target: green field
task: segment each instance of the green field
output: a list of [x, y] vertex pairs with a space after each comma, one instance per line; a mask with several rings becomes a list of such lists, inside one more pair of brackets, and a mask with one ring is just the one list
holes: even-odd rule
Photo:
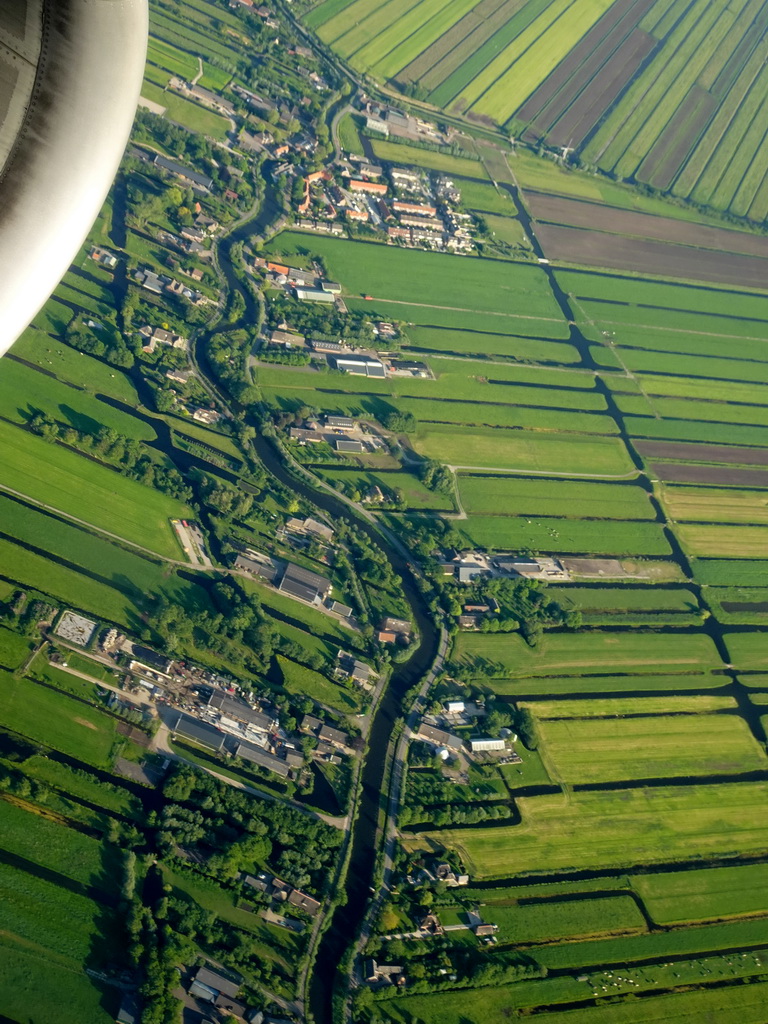
[[747, 865], [669, 873], [655, 873], [635, 876], [633, 886], [640, 896], [653, 920], [661, 924], [672, 925], [698, 921], [768, 913], [768, 864], [758, 863]]
[[488, 893], [489, 903], [484, 900], [481, 913], [484, 921], [500, 925], [497, 936], [500, 943], [524, 943], [637, 931], [645, 931], [645, 923], [634, 901], [626, 895], [562, 902], [532, 901], [511, 906], [495, 905], [491, 900], [493, 889]]
[[33, 499], [146, 547], [173, 558], [181, 557], [181, 550], [169, 523], [171, 517], [191, 517], [191, 510], [180, 502], [69, 451], [0, 421], [0, 442], [3, 452], [0, 483]]
[[702, 723], [696, 715], [650, 715], [643, 717], [621, 718], [603, 718], [539, 721], [538, 732], [544, 747], [545, 763], [551, 766], [550, 774], [568, 784], [603, 782], [630, 779], [685, 777], [705, 775], [735, 774], [764, 769], [766, 764], [765, 752], [753, 737], [743, 719], [729, 715], [716, 715]]
[[703, 634], [662, 634], [631, 632], [601, 633], [596, 631], [545, 635], [535, 648], [530, 648], [518, 634], [460, 634], [457, 639], [454, 656], [459, 662], [472, 666], [478, 675], [484, 675], [484, 665], [506, 676], [559, 675], [567, 671], [585, 673], [623, 669], [630, 674], [634, 671], [668, 671], [673, 668], [683, 672], [712, 667], [720, 667], [719, 657], [710, 638]]
[[4, 726], [30, 739], [54, 748], [94, 766], [104, 768], [109, 766], [113, 749], [117, 738], [113, 719], [97, 709], [76, 701], [64, 694], [26, 679], [15, 677], [0, 671], [0, 714]]
[[763, 850], [768, 839], [768, 826], [760, 809], [768, 795], [766, 783], [735, 783], [700, 786], [680, 786], [597, 792], [580, 792], [562, 795], [517, 798], [522, 820], [520, 825], [425, 834], [425, 839], [433, 838], [459, 852], [468, 871], [477, 878], [488, 878], [533, 872], [576, 870], [597, 865], [612, 867], [713, 856], [734, 857]]

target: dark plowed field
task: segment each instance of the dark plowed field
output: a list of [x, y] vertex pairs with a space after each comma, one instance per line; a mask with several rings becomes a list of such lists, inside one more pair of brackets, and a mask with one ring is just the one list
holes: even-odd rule
[[647, 239], [764, 258], [768, 259], [768, 238], [737, 231], [688, 223], [679, 220], [619, 209], [592, 202], [526, 191], [526, 204], [536, 220], [555, 224]]
[[602, 232], [540, 223], [536, 232], [546, 257], [553, 260], [664, 277], [724, 284], [740, 287], [763, 288], [768, 280], [768, 260], [746, 255], [729, 254], [651, 240], [627, 238]]
[[734, 469], [712, 466], [665, 463], [651, 463], [649, 469], [662, 482], [726, 485], [751, 488], [768, 488], [768, 471], [743, 469]]
[[715, 445], [705, 445], [670, 442], [644, 441], [635, 441], [635, 447], [641, 456], [648, 458], [669, 459], [738, 465], [768, 466], [768, 450]]

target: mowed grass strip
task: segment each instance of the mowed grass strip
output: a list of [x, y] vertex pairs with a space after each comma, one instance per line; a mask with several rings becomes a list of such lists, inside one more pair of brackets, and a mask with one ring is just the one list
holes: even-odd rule
[[300, 233], [282, 232], [264, 249], [287, 259], [310, 246], [313, 253], [323, 258], [329, 273], [342, 284], [346, 292], [392, 299], [421, 305], [427, 295], [430, 305], [505, 313], [525, 308], [527, 315], [562, 319], [542, 269], [525, 263], [474, 259], [330, 238], [312, 238]]
[[526, 337], [522, 332], [518, 335], [422, 327], [408, 327], [406, 347], [443, 352], [465, 354], [476, 358], [491, 355], [496, 355], [539, 362], [566, 364], [578, 363], [581, 357], [574, 346], [557, 341]]
[[25, 679], [16, 678], [8, 673], [0, 671], [0, 714], [4, 726], [27, 737], [98, 767], [109, 767], [111, 751], [116, 738], [114, 720], [104, 713], [77, 701], [59, 692]]
[[718, 556], [745, 558], [764, 552], [768, 552], [768, 526], [737, 526], [681, 523], [677, 525], [676, 531], [684, 547], [692, 554], [699, 557]]
[[109, 469], [0, 420], [0, 446], [3, 456], [0, 472], [0, 483], [29, 497], [166, 556], [181, 559], [182, 553], [170, 526], [170, 518], [188, 518], [192, 514], [188, 506]]
[[583, 587], [568, 585], [555, 586], [548, 587], [548, 593], [567, 608], [577, 608], [584, 611], [600, 611], [617, 613], [640, 611], [663, 611], [687, 613], [698, 609], [699, 603], [694, 593], [686, 588], [662, 589], [657, 587], [617, 586], [603, 585], [595, 587]]
[[[492, 688], [497, 695], [519, 698], [524, 695], [525, 699], [561, 695], [586, 694], [591, 705], [595, 694], [635, 694], [640, 691], [663, 691], [680, 692], [722, 688], [730, 682], [726, 676], [696, 674], [660, 675], [626, 675], [565, 676], [501, 679], [493, 679]], [[652, 699], [638, 696], [638, 700]], [[578, 703], [586, 703], [584, 697]]]
[[768, 914], [768, 863], [759, 863], [668, 873], [652, 873], [635, 876], [632, 883], [635, 890], [642, 899], [652, 919], [660, 924], [670, 925], [751, 915]]
[[458, 478], [461, 501], [466, 512], [476, 515], [553, 515], [557, 516], [629, 519], [651, 519], [656, 518], [647, 494], [641, 487], [630, 484], [609, 484], [563, 480], [535, 480], [497, 476], [477, 476], [461, 473]]
[[617, 894], [616, 896], [589, 898], [559, 902], [535, 901], [508, 906], [501, 906], [485, 903], [482, 908], [483, 921], [499, 925], [497, 939], [502, 943], [546, 942], [572, 938], [647, 931], [645, 922], [635, 902], [630, 896]]
[[704, 724], [694, 715], [605, 718], [539, 721], [538, 730], [544, 746], [545, 762], [551, 766], [550, 774], [568, 784], [579, 784], [637, 779], [737, 774], [766, 768], [766, 755], [741, 718], [730, 715], [714, 715]]
[[469, 429], [444, 425], [439, 427], [420, 427], [411, 442], [418, 454], [452, 465], [469, 469], [491, 469], [591, 477], [629, 477], [636, 474], [621, 438], [591, 437], [556, 433], [548, 434], [522, 430], [506, 431], [502, 429]]
[[768, 491], [719, 490], [714, 488], [676, 487], [667, 486], [662, 489], [662, 499], [670, 517], [680, 521], [735, 522], [751, 525], [762, 524], [768, 525]]
[[519, 634], [500, 634], [462, 633], [457, 637], [454, 658], [472, 667], [482, 676], [484, 664], [511, 677], [552, 674], [597, 673], [603, 668], [612, 671], [664, 672], [674, 668], [684, 671], [722, 666], [713, 642], [707, 635], [695, 633], [673, 634], [589, 631], [577, 633], [547, 633], [535, 648], [528, 646]]
[[736, 710], [735, 700], [729, 696], [705, 695], [665, 696], [641, 696], [606, 698], [584, 698], [576, 700], [537, 701], [523, 700], [519, 706], [528, 707], [539, 720], [555, 719], [590, 719], [606, 717], [611, 718], [637, 714], [650, 715], [696, 715], [727, 710]]
[[471, 876], [489, 878], [537, 872], [576, 870], [598, 866], [607, 868], [717, 856], [735, 857], [764, 851], [768, 839], [768, 823], [763, 812], [768, 793], [768, 783], [729, 783], [700, 786], [651, 787], [626, 790], [588, 792], [517, 798], [522, 821], [521, 825], [428, 833], [424, 836], [457, 851]]

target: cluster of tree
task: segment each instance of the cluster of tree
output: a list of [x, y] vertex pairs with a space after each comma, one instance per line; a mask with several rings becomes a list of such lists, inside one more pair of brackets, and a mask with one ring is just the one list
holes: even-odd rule
[[420, 468], [421, 479], [425, 486], [434, 491], [447, 494], [452, 494], [454, 489], [454, 479], [453, 474], [448, 467], [434, 460], [427, 460]]
[[260, 350], [258, 358], [262, 362], [289, 365], [295, 365], [299, 366], [308, 365], [310, 361], [310, 354], [303, 350], [286, 349], [281, 347], [279, 348], [265, 348]]
[[201, 490], [201, 497], [204, 504], [213, 509], [220, 515], [229, 519], [245, 519], [253, 508], [253, 495], [247, 492], [229, 486], [209, 477], [205, 477]]
[[135, 354], [128, 346], [116, 326], [108, 321], [100, 321], [100, 326], [95, 328], [88, 327], [84, 322], [82, 314], [77, 314], [64, 331], [64, 340], [75, 349], [104, 359], [113, 366], [129, 369], [135, 364]]
[[[502, 611], [502, 618], [518, 620], [520, 631], [530, 646], [534, 646], [539, 642], [544, 626], [565, 626], [574, 630], [581, 626], [582, 619], [580, 611], [564, 609], [555, 599], [548, 599], [546, 581], [511, 578], [482, 579], [477, 588], [479, 599], [491, 597], [497, 601]], [[492, 631], [494, 627], [489, 624], [486, 628]], [[488, 623], [494, 622], [492, 617]]]
[[244, 405], [254, 404], [259, 401], [259, 390], [252, 386], [246, 373], [246, 358], [249, 353], [258, 333], [255, 328], [217, 332], [209, 343], [207, 351], [208, 359], [217, 377], [233, 397]]
[[227, 877], [249, 864], [269, 862], [279, 875], [295, 886], [323, 892], [330, 870], [343, 837], [341, 832], [284, 804], [253, 800], [250, 796], [188, 766], [177, 766], [165, 783], [164, 794], [167, 799], [192, 811], [195, 816], [190, 820], [180, 816], [177, 808], [159, 824], [170, 843], [187, 842], [190, 828], [197, 844], [206, 848], [213, 856], [201, 870], [219, 877]]
[[401, 807], [398, 819], [399, 825], [405, 827], [414, 823], [427, 823], [431, 826], [440, 828], [458, 824], [475, 824], [490, 820], [508, 819], [513, 816], [509, 807], [503, 804], [442, 804], [438, 806], [426, 806], [416, 801]]
[[232, 580], [216, 582], [210, 590], [212, 607], [192, 609], [169, 601], [163, 596], [158, 598], [148, 620], [149, 627], [163, 639], [164, 646], [171, 652], [179, 652], [194, 646], [201, 646], [231, 663], [255, 672], [266, 672], [273, 653], [279, 642], [279, 637], [271, 621], [263, 614], [258, 598], [253, 594], [247, 594]]
[[414, 415], [410, 412], [402, 412], [398, 410], [394, 410], [384, 417], [383, 424], [387, 429], [397, 433], [414, 433], [417, 428], [417, 421]]
[[368, 316], [358, 311], [351, 310], [345, 314], [339, 313], [334, 306], [314, 303], [304, 303], [294, 299], [284, 293], [280, 293], [272, 298], [268, 305], [267, 314], [267, 322], [270, 329], [278, 329], [281, 323], [289, 323], [296, 330], [308, 337], [329, 340], [347, 339], [369, 343], [373, 340], [371, 324]]

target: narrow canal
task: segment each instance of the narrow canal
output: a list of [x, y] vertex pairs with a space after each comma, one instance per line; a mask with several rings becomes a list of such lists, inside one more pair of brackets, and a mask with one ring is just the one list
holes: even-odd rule
[[[279, 482], [326, 512], [333, 520], [354, 518], [356, 527], [364, 532], [386, 555], [402, 582], [403, 591], [418, 631], [419, 644], [408, 662], [394, 665], [387, 688], [372, 720], [365, 764], [361, 779], [362, 789], [357, 817], [352, 831], [349, 867], [345, 882], [346, 902], [335, 911], [331, 924], [320, 942], [311, 984], [309, 1009], [317, 1024], [331, 1024], [333, 991], [340, 961], [356, 936], [363, 919], [370, 894], [377, 854], [376, 838], [389, 743], [393, 728], [400, 714], [403, 695], [421, 679], [433, 662], [438, 650], [439, 632], [432, 620], [425, 600], [404, 555], [370, 523], [356, 517], [348, 505], [330, 492], [312, 487], [305, 477], [299, 479], [287, 467], [276, 445], [266, 437], [257, 435], [254, 446], [262, 464]], [[258, 315], [258, 306], [249, 289], [243, 287], [231, 257], [233, 245], [259, 234], [276, 219], [279, 209], [270, 190], [259, 214], [225, 239], [218, 249], [219, 266], [231, 291], [239, 292], [246, 306], [239, 324], [222, 325], [198, 336], [195, 343], [195, 358], [200, 371], [218, 388], [217, 383], [207, 359], [207, 344], [217, 331], [255, 322]]]

